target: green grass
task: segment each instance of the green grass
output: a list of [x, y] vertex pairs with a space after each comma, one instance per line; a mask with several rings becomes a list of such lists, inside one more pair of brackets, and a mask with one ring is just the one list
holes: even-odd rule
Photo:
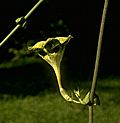
[[[31, 96], [29, 95], [24, 97], [20, 96], [14, 96], [2, 94], [0, 96], [0, 123], [88, 123], [88, 107], [77, 104], [69, 103], [65, 101], [64, 100], [60, 95], [59, 92], [55, 92], [49, 91], [47, 90], [35, 96]], [[120, 79], [106, 79], [104, 80], [99, 80], [98, 83], [97, 87], [97, 92], [99, 95], [101, 101], [101, 105], [99, 106], [95, 106], [94, 109], [94, 123], [119, 123], [120, 121]]]

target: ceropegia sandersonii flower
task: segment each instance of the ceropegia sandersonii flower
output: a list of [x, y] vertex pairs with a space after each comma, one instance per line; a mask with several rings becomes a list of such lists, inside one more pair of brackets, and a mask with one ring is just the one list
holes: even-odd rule
[[85, 97], [81, 99], [81, 96], [79, 91], [75, 91], [73, 92], [75, 96], [78, 99], [76, 100], [74, 99], [70, 96], [68, 94], [62, 86], [61, 80], [60, 65], [60, 64], [62, 60], [66, 45], [68, 44], [71, 39], [72, 38], [74, 38], [70, 35], [67, 37], [61, 37], [49, 38], [45, 41], [41, 41], [37, 43], [33, 46], [32, 47], [28, 47], [28, 49], [34, 52], [35, 52], [48, 63], [51, 65], [54, 70], [54, 71], [56, 75], [59, 88], [61, 94], [65, 100], [71, 102], [80, 103], [84, 105], [87, 105], [89, 102], [89, 98], [90, 92], [87, 93]]

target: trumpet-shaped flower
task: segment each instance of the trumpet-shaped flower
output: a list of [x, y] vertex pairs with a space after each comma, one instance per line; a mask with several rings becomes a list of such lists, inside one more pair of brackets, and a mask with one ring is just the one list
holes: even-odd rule
[[54, 70], [54, 71], [56, 75], [59, 88], [61, 94], [65, 100], [71, 102], [80, 103], [84, 105], [87, 105], [89, 102], [89, 93], [91, 92], [88, 92], [84, 98], [85, 99], [81, 99], [81, 97], [79, 91], [75, 91], [73, 92], [75, 96], [76, 96], [78, 100], [74, 100], [71, 96], [70, 97], [63, 87], [61, 81], [60, 64], [62, 60], [65, 49], [66, 46], [71, 39], [72, 38], [74, 38], [70, 35], [67, 37], [61, 37], [49, 38], [45, 41], [41, 41], [37, 43], [33, 46], [32, 47], [28, 47], [28, 49], [34, 52], [35, 52], [48, 63], [51, 65]]

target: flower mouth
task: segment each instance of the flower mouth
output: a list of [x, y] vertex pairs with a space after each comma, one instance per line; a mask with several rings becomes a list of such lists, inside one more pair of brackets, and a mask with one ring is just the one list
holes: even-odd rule
[[74, 38], [70, 35], [67, 37], [63, 37], [49, 38], [45, 41], [41, 41], [37, 43], [33, 46], [32, 47], [28, 47], [29, 50], [33, 52], [37, 52], [40, 56], [44, 56], [49, 55], [53, 53], [54, 53], [58, 54], [56, 53], [61, 52], [65, 49], [66, 44], [70, 41], [71, 38]]
[[50, 53], [56, 53], [60, 50], [61, 46], [61, 45], [58, 39], [53, 39], [46, 43], [45, 47], [44, 45], [45, 49], [48, 49], [46, 50]]

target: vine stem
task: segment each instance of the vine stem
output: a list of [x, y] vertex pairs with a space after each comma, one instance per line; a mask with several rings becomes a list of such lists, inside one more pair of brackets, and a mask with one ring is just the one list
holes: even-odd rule
[[[0, 48], [13, 34], [22, 26], [18, 24], [17, 24], [15, 28], [4, 38], [2, 42], [0, 42]], [[27, 20], [30, 16], [37, 8], [43, 1], [44, 0], [39, 0], [37, 4], [24, 16], [24, 19]]]
[[[93, 78], [91, 87], [90, 96], [90, 100], [91, 104], [93, 104], [93, 101], [96, 88], [97, 80], [98, 71], [100, 58], [101, 48], [102, 44], [102, 40], [104, 29], [104, 27], [106, 16], [108, 6], [109, 0], [105, 0], [104, 5], [102, 16], [100, 29], [99, 34], [98, 43], [96, 57], [95, 65], [94, 70]], [[94, 105], [89, 105], [89, 123], [93, 123], [93, 106]]]

